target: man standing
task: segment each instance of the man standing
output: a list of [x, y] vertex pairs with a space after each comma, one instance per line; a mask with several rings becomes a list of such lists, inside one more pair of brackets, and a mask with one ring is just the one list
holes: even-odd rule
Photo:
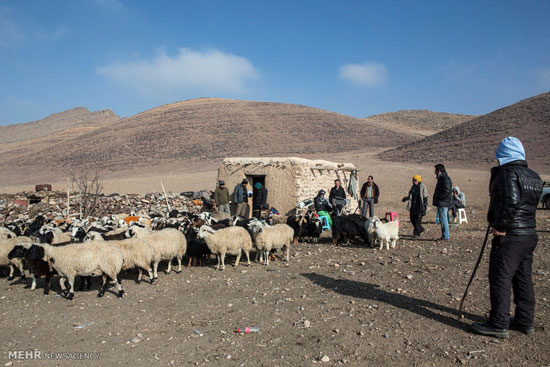
[[[531, 274], [534, 251], [538, 241], [536, 230], [536, 208], [542, 191], [543, 183], [539, 175], [528, 168], [522, 143], [515, 137], [507, 137], [497, 146], [496, 155], [499, 165], [491, 170], [490, 189], [490, 203], [487, 217], [493, 236], [489, 268], [490, 297], [491, 309], [488, 322], [482, 323], [473, 323], [474, 330], [480, 334], [503, 338], [509, 337], [508, 328], [530, 335], [534, 334], [534, 314], [535, 298]], [[514, 317], [510, 319], [510, 300], [511, 288], [514, 294], [515, 312]]]
[[367, 182], [365, 182], [361, 189], [360, 195], [363, 202], [362, 211], [362, 216], [366, 218], [367, 210], [367, 206], [369, 210], [369, 217], [374, 217], [374, 204], [378, 204], [379, 193], [379, 189], [377, 185], [373, 180], [373, 176], [368, 176]]
[[335, 212], [336, 217], [337, 216], [341, 215], [341, 212], [346, 203], [346, 195], [345, 190], [341, 187], [341, 183], [339, 179], [335, 179], [335, 186], [331, 190], [329, 196], [329, 200]]
[[253, 213], [256, 218], [261, 219], [261, 211], [265, 204], [266, 206], [267, 200], [268, 190], [259, 181], [254, 185], [253, 200]]
[[230, 195], [224, 181], [220, 180], [216, 189], [214, 193], [214, 200], [219, 212], [230, 213], [229, 200], [230, 202]]
[[248, 182], [245, 177], [240, 184], [236, 185], [233, 194], [233, 201], [236, 205], [236, 211], [235, 215], [243, 217], [248, 219], [249, 214], [248, 197], [248, 193], [247, 186]]
[[449, 177], [443, 164], [437, 164], [435, 167], [435, 174], [437, 178], [437, 182], [433, 197], [433, 205], [437, 207], [437, 211], [441, 227], [442, 235], [441, 240], [450, 240], [448, 216], [448, 209], [451, 205], [452, 201], [452, 179]]

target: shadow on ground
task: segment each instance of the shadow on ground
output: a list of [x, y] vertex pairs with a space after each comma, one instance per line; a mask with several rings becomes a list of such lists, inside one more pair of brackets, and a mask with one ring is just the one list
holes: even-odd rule
[[[408, 296], [402, 294], [392, 293], [379, 289], [378, 285], [350, 280], [344, 279], [336, 279], [323, 275], [315, 273], [302, 273], [301, 275], [309, 279], [315, 284], [343, 295], [348, 296], [382, 302], [407, 311], [415, 313], [421, 316], [464, 331], [471, 331], [471, 326], [457, 319], [457, 310], [452, 308], [434, 303], [429, 301]], [[465, 312], [464, 317], [472, 321], [483, 321], [483, 317]]]

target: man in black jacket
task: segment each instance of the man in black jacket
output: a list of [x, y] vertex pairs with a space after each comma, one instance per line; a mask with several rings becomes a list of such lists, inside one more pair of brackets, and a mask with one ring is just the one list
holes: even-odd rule
[[336, 215], [337, 216], [341, 215], [342, 210], [345, 205], [346, 194], [344, 189], [341, 187], [341, 183], [339, 179], [335, 179], [335, 186], [331, 190], [329, 196], [329, 202], [331, 203]]
[[259, 219], [261, 218], [261, 210], [266, 203], [267, 203], [267, 199], [268, 191], [259, 181], [254, 185], [253, 198], [253, 211], [254, 215], [253, 216]]
[[[487, 217], [493, 236], [490, 258], [489, 274], [491, 310], [488, 322], [473, 324], [474, 330], [481, 334], [496, 337], [505, 338], [509, 336], [508, 327], [530, 335], [534, 334], [534, 313], [535, 299], [531, 273], [533, 254], [538, 241], [536, 230], [536, 208], [542, 191], [543, 183], [538, 174], [528, 168], [523, 147], [518, 138], [506, 137], [498, 146], [496, 156], [500, 165], [491, 169], [490, 190], [490, 203]], [[515, 316], [510, 320], [510, 300], [511, 288], [514, 294]]]
[[450, 240], [448, 217], [448, 210], [452, 202], [452, 179], [449, 177], [443, 164], [437, 164], [435, 167], [435, 174], [437, 178], [437, 182], [433, 197], [433, 205], [437, 207], [437, 212], [441, 225], [442, 235], [441, 240]]

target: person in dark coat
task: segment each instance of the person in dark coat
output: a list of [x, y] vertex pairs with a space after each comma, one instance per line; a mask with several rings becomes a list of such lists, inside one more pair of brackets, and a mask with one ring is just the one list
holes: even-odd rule
[[337, 216], [341, 215], [342, 210], [346, 203], [346, 195], [345, 190], [341, 187], [341, 183], [339, 179], [334, 180], [335, 186], [331, 190], [329, 196], [329, 201], [332, 205], [335, 215]]
[[435, 174], [437, 178], [437, 183], [434, 191], [433, 200], [433, 205], [437, 207], [437, 212], [441, 225], [442, 235], [441, 240], [449, 240], [450, 238], [448, 216], [448, 210], [452, 203], [452, 179], [449, 177], [443, 164], [437, 164], [435, 167]]
[[363, 185], [360, 192], [360, 196], [363, 203], [361, 216], [366, 217], [367, 211], [367, 207], [369, 210], [369, 217], [374, 217], [374, 205], [378, 203], [379, 195], [379, 189], [377, 185], [373, 180], [373, 176], [368, 176], [367, 181]]
[[407, 205], [407, 209], [410, 213], [410, 220], [414, 228], [413, 233], [414, 237], [419, 237], [424, 231], [422, 224], [422, 217], [425, 216], [428, 203], [428, 192], [426, 186], [421, 181], [421, 176], [415, 175], [412, 179], [413, 184], [412, 185], [408, 195], [401, 200], [404, 202], [408, 201]]
[[259, 182], [258, 182], [254, 185], [253, 198], [253, 212], [255, 217], [259, 219], [261, 218], [261, 210], [267, 202], [267, 200], [268, 190]]
[[[487, 217], [493, 235], [489, 267], [489, 277], [491, 310], [488, 321], [482, 323], [476, 322], [472, 325], [475, 331], [481, 334], [501, 338], [509, 337], [508, 328], [530, 335], [534, 334], [535, 295], [531, 276], [534, 251], [538, 242], [536, 230], [536, 214], [538, 202], [543, 189], [543, 182], [538, 174], [528, 168], [523, 146], [517, 138], [508, 137], [503, 139], [497, 148], [496, 155], [499, 165], [491, 169], [490, 190], [490, 202]], [[515, 306], [514, 318], [510, 319], [510, 299], [512, 289]]]
[[319, 216], [324, 216], [328, 218], [328, 222], [331, 227], [332, 225], [332, 220], [329, 214], [331, 210], [330, 204], [329, 203], [325, 197], [325, 192], [324, 190], [320, 190], [317, 195], [314, 199], [314, 206], [316, 211]]

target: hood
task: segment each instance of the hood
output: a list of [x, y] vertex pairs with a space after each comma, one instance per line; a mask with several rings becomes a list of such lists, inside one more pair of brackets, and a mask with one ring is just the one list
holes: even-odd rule
[[455, 189], [460, 196], [461, 192], [459, 186], [456, 186], [453, 188], [454, 191]]
[[496, 152], [496, 157], [498, 161], [501, 166], [510, 162], [518, 160], [526, 160], [525, 151], [523, 146], [520, 140], [514, 137], [505, 137], [498, 146]]

